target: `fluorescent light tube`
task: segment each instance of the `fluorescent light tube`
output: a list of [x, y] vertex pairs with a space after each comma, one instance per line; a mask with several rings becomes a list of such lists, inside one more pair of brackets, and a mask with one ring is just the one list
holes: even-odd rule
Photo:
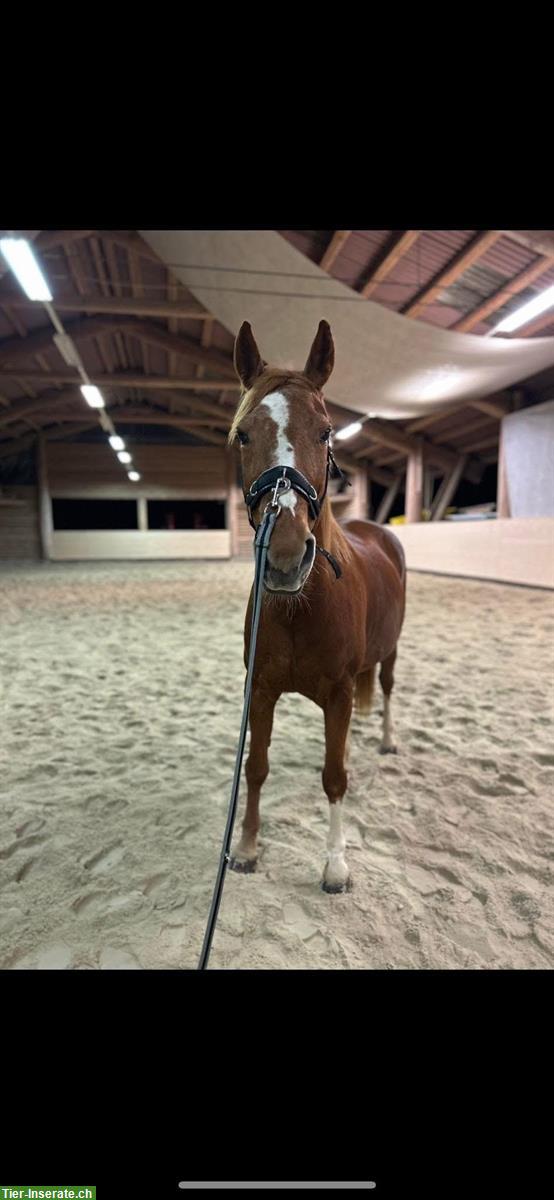
[[491, 333], [510, 332], [528, 323], [534, 318], [554, 306], [554, 286], [551, 286], [502, 320], [499, 324], [495, 326]]
[[362, 430], [362, 422], [356, 421], [336, 432], [334, 436], [339, 440], [345, 440], [354, 436]]
[[46, 280], [43, 275], [29, 242], [22, 238], [1, 238], [0, 245], [3, 255], [29, 299], [34, 301], [51, 302], [53, 298]]
[[89, 405], [94, 408], [101, 408], [105, 407], [103, 398], [101, 393], [97, 387], [93, 385], [82, 385], [80, 389], [84, 397]]

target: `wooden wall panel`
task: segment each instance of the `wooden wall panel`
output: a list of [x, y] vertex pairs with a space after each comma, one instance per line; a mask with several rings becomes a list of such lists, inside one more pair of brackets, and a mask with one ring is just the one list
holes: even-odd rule
[[83, 531], [55, 531], [52, 536], [52, 560], [65, 561], [144, 559], [218, 559], [230, 557], [230, 535], [228, 530], [170, 530], [151, 531], [129, 530], [89, 530]]
[[523, 584], [539, 587], [554, 588], [554, 518], [519, 518], [476, 521], [444, 521], [435, 523], [427, 522], [394, 526], [393, 531], [404, 545], [408, 569]]
[[41, 558], [38, 507], [38, 490], [33, 485], [7, 488], [10, 497], [18, 501], [17, 505], [5, 504], [0, 498], [0, 559], [37, 559]]
[[128, 480], [125, 468], [108, 445], [88, 445], [76, 443], [69, 446], [52, 442], [46, 444], [46, 454], [49, 489], [52, 497], [99, 498], [119, 499], [145, 495], [153, 499], [225, 499], [227, 494], [228, 453], [223, 447], [185, 447], [170, 445], [129, 445], [134, 465], [141, 475], [140, 483], [133, 484]]

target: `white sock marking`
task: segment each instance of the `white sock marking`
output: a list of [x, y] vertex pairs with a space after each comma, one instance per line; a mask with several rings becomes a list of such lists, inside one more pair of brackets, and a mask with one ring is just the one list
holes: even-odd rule
[[348, 880], [349, 870], [344, 855], [346, 840], [342, 830], [342, 802], [338, 801], [330, 805], [329, 813], [330, 817], [330, 823], [327, 843], [328, 855], [328, 862], [325, 873], [325, 878], [328, 883], [335, 884], [343, 884]]

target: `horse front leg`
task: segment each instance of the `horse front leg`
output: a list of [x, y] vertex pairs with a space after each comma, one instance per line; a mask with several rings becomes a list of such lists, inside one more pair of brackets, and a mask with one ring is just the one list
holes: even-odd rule
[[271, 740], [274, 709], [277, 697], [271, 697], [254, 685], [252, 694], [249, 721], [251, 735], [249, 752], [245, 770], [247, 782], [247, 802], [240, 840], [228, 864], [233, 870], [244, 873], [249, 873], [255, 871], [258, 853], [258, 846], [257, 842], [260, 824], [259, 813], [259, 804], [261, 788], [269, 772], [268, 750]]
[[346, 842], [342, 828], [342, 800], [347, 788], [347, 773], [345, 767], [345, 755], [353, 702], [353, 686], [350, 682], [334, 689], [324, 707], [325, 721], [326, 757], [322, 776], [324, 789], [329, 801], [330, 824], [327, 844], [328, 858], [323, 874], [322, 889], [329, 893], [340, 893], [350, 890], [350, 880], [349, 869], [345, 859]]

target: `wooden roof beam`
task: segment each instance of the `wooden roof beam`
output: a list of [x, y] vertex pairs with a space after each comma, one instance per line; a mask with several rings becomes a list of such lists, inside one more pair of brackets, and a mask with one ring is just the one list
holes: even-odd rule
[[460, 332], [468, 332], [487, 317], [505, 305], [512, 298], [554, 266], [554, 255], [540, 258], [513, 278], [502, 288], [482, 303], [475, 309], [448, 328]]
[[[177, 318], [190, 320], [207, 321], [213, 320], [212, 316], [193, 301], [185, 302], [156, 301], [147, 299], [115, 298], [105, 295], [86, 295], [68, 294], [55, 297], [55, 308], [61, 312], [116, 314], [122, 314], [130, 316], [157, 317], [165, 319]], [[10, 297], [9, 302], [11, 308], [20, 309], [35, 309], [37, 304], [22, 294], [17, 296]], [[94, 239], [93, 245], [98, 251], [98, 241]]]
[[[425, 462], [438, 465], [445, 470], [451, 470], [457, 460], [457, 455], [443, 446], [439, 446], [422, 438], [417, 438], [407, 435], [396, 428], [392, 429], [383, 421], [375, 419], [364, 424], [364, 430], [370, 441], [377, 441], [406, 456], [418, 452], [422, 448]], [[367, 445], [353, 453], [353, 458], [358, 459], [366, 456], [369, 446]], [[471, 463], [467, 463], [466, 474], [470, 477], [477, 474], [477, 468]]]
[[408, 230], [401, 234], [395, 241], [391, 248], [380, 261], [376, 270], [372, 272], [369, 278], [360, 291], [360, 295], [368, 298], [372, 293], [392, 271], [400, 260], [407, 252], [421, 234], [422, 230]]
[[[195, 390], [202, 391], [240, 390], [241, 385], [238, 380], [222, 378], [200, 380], [192, 377], [176, 377], [157, 375], [145, 376], [139, 373], [127, 372], [104, 374], [89, 372], [91, 382], [100, 388], [106, 387], [123, 388], [142, 388], [150, 390], [163, 389], [173, 389], [191, 391]], [[0, 380], [18, 380], [49, 385], [61, 385], [78, 386], [80, 382], [71, 370], [45, 372], [28, 369], [23, 366], [15, 366], [11, 369], [7, 368], [0, 369]]]
[[338, 230], [334, 232], [319, 264], [322, 270], [329, 271], [338, 256], [351, 235], [352, 230]]
[[512, 411], [512, 405], [509, 398], [498, 398], [482, 399], [469, 402], [469, 407], [500, 420], [510, 412]]
[[507, 230], [502, 232], [512, 240], [519, 244], [524, 246], [537, 254], [541, 254], [548, 256], [554, 254], [554, 230]]
[[166, 264], [162, 262], [159, 256], [144, 240], [137, 232], [133, 231], [109, 230], [97, 230], [96, 232], [101, 239], [120, 246], [154, 262], [166, 269]]
[[[237, 379], [231, 358], [215, 350], [207, 349], [185, 334], [173, 334], [149, 321], [114, 315], [110, 317], [91, 317], [69, 322], [65, 325], [65, 332], [77, 342], [108, 333], [120, 332], [136, 337], [194, 362], [228, 372], [230, 379]], [[53, 347], [53, 328], [49, 326], [22, 338], [12, 338], [0, 340], [0, 365], [10, 363]]]
[[428, 305], [447, 287], [457, 280], [471, 265], [484, 255], [487, 251], [502, 236], [502, 232], [493, 230], [478, 233], [469, 244], [454, 256], [445, 268], [441, 269], [425, 287], [401, 310], [403, 315], [415, 318]]
[[31, 399], [12, 403], [7, 409], [3, 409], [0, 413], [0, 428], [4, 427], [15, 421], [26, 419], [29, 415], [46, 410], [52, 412], [65, 407], [74, 399], [80, 398], [84, 406], [85, 402], [79, 392], [75, 389], [74, 397], [68, 390], [61, 393], [57, 390], [52, 390], [43, 393]]

